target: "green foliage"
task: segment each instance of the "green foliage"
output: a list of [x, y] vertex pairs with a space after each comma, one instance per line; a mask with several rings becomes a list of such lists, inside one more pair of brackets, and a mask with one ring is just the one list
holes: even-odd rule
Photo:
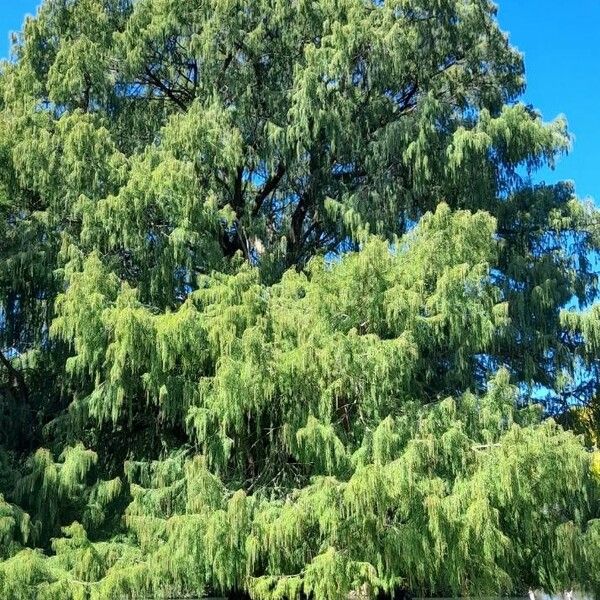
[[190, 597], [244, 591], [259, 600], [340, 599], [355, 591], [453, 595], [514, 593], [529, 585], [555, 590], [574, 585], [600, 594], [600, 470], [598, 457], [600, 317], [592, 256], [600, 247], [597, 209], [576, 199], [569, 184], [532, 187], [528, 177], [538, 166], [552, 165], [570, 144], [564, 118], [550, 123], [516, 100], [523, 89], [522, 59], [499, 29], [489, 0], [46, 0], [15, 41], [13, 60], [0, 68], [0, 598], [46, 600]]
[[[365, 427], [361, 441], [347, 449], [361, 451], [362, 463], [350, 469], [344, 478], [322, 475], [280, 497], [273, 497], [273, 488], [248, 496], [240, 490], [232, 494], [207, 468], [205, 460], [179, 453], [159, 462], [129, 464], [128, 473], [133, 499], [124, 517], [129, 540], [90, 543], [81, 524], [64, 529], [68, 537], [54, 540], [55, 554], [42, 569], [68, 574], [94, 598], [111, 593], [135, 597], [134, 589], [163, 593], [199, 593], [205, 580], [219, 590], [248, 587], [256, 598], [297, 597], [301, 591], [322, 598], [338, 598], [366, 583], [372, 589], [389, 589], [401, 583], [416, 591], [459, 594], [474, 589], [481, 593], [513, 590], [533, 580], [553, 590], [569, 584], [572, 579], [593, 586], [597, 520], [592, 519], [600, 490], [591, 474], [592, 458], [577, 439], [550, 421], [533, 422], [530, 409], [516, 409], [516, 391], [508, 382], [508, 372], [500, 372], [480, 399], [468, 394], [405, 410], [385, 420], [375, 432]], [[42, 580], [55, 582], [49, 573]], [[383, 462], [381, 447], [387, 448]]]

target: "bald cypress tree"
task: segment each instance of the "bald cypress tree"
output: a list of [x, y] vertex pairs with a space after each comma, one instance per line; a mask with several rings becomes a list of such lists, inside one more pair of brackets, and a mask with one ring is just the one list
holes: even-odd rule
[[563, 119], [546, 124], [535, 110], [518, 102], [524, 87], [523, 61], [500, 30], [489, 0], [46, 0], [15, 39], [13, 58], [0, 72], [0, 596], [17, 599], [96, 599], [195, 596], [244, 592], [257, 600], [342, 598], [362, 586], [372, 593], [467, 594], [515, 593], [527, 585], [600, 591], [600, 459], [597, 450], [598, 288], [592, 260], [600, 245], [598, 211], [575, 197], [570, 184], [532, 185], [531, 175], [569, 150], [569, 135]]

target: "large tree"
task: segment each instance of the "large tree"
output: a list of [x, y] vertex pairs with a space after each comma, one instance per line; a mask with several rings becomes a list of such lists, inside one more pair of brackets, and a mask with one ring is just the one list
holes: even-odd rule
[[600, 246], [597, 209], [576, 199], [569, 184], [532, 185], [531, 174], [569, 149], [565, 121], [545, 123], [534, 109], [517, 102], [524, 85], [522, 58], [509, 44], [486, 0], [48, 0], [15, 39], [13, 60], [2, 65], [0, 83], [0, 561], [0, 596], [10, 598], [93, 599], [245, 592], [258, 599], [341, 598], [353, 589], [446, 594], [513, 592], [526, 585], [600, 587], [600, 468], [593, 430], [582, 440], [547, 417], [556, 416], [577, 431], [597, 413], [600, 326], [594, 256]]

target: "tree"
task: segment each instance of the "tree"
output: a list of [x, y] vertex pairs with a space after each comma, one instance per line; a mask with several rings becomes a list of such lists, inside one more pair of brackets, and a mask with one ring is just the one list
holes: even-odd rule
[[[569, 184], [532, 186], [530, 174], [569, 148], [565, 121], [544, 123], [534, 109], [517, 102], [524, 85], [522, 60], [495, 23], [495, 8], [486, 0], [190, 0], [46, 0], [15, 41], [14, 58], [0, 74], [0, 371], [1, 375], [0, 500], [0, 592], [7, 598], [109, 598], [247, 592], [254, 598], [339, 598], [364, 584], [373, 590], [447, 594], [511, 592], [527, 584], [557, 589], [574, 581], [591, 590], [600, 590], [600, 485], [596, 457], [577, 436], [545, 418], [578, 399], [592, 415], [597, 391], [596, 279], [590, 260], [599, 247], [597, 210], [575, 198]], [[533, 405], [529, 395], [535, 387], [545, 390], [545, 407]], [[563, 309], [574, 298], [589, 312]]]

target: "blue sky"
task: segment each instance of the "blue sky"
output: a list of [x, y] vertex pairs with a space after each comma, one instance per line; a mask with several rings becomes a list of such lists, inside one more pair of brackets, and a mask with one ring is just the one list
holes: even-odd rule
[[[572, 153], [561, 160], [555, 172], [544, 171], [537, 177], [548, 182], [564, 179], [575, 180], [578, 196], [593, 197], [600, 205], [600, 33], [600, 0], [578, 0], [568, 3], [563, 0], [498, 0], [499, 11], [498, 16], [501, 27], [510, 33], [511, 43], [524, 52], [528, 85], [524, 100], [540, 109], [545, 119], [550, 120], [560, 114], [566, 114], [571, 132], [575, 138]], [[0, 56], [7, 56], [9, 31], [19, 30], [25, 14], [35, 12], [39, 0], [0, 0]]]
[[549, 120], [562, 113], [567, 117], [570, 131], [574, 136], [573, 150], [570, 155], [562, 159], [554, 172], [539, 174], [548, 182], [564, 179], [575, 180], [577, 194], [582, 197], [593, 197], [600, 205], [600, 33], [600, 0], [591, 0], [498, 0], [499, 11], [498, 16], [501, 27], [510, 34], [511, 43], [525, 54], [527, 89], [524, 100], [542, 111], [544, 119]]
[[10, 32], [20, 30], [24, 19], [25, 15], [35, 13], [36, 7], [40, 4], [39, 0], [0, 0], [0, 57], [7, 57], [9, 50], [9, 38]]

